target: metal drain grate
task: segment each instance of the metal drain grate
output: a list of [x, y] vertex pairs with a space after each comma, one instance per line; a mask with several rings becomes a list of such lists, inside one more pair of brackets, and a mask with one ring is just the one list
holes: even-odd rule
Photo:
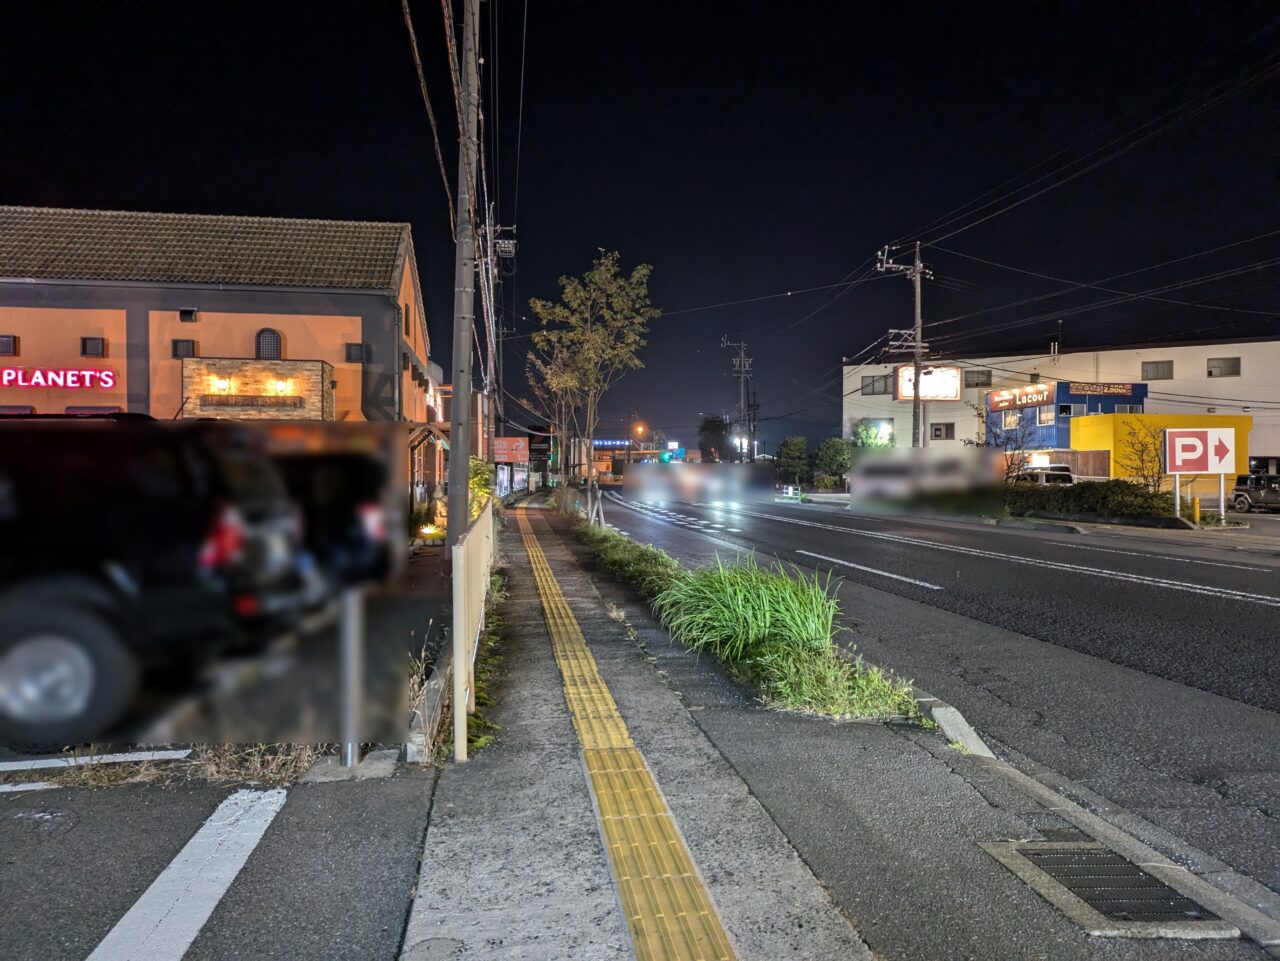
[[979, 842], [979, 845], [1057, 909], [1092, 935], [1104, 937], [1145, 938], [1239, 938], [1240, 930], [1172, 887], [1181, 869], [1153, 865], [1151, 871], [1144, 870], [1097, 842], [1061, 841]]
[[1091, 907], [1113, 920], [1139, 922], [1219, 921], [1216, 915], [1182, 895], [1120, 856], [1106, 849], [1046, 849], [1028, 845], [1018, 847], [1017, 851]]

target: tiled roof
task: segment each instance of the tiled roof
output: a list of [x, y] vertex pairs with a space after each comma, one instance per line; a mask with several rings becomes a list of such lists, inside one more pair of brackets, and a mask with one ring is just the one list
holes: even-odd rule
[[166, 283], [209, 283], [322, 288], [383, 289], [394, 287], [401, 249], [409, 232], [409, 224], [0, 206], [0, 277]]

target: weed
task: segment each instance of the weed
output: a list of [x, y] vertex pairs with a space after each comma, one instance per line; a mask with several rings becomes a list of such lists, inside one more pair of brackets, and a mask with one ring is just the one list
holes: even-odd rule
[[972, 754], [968, 746], [957, 740], [952, 739], [948, 744], [948, 747], [966, 756]]

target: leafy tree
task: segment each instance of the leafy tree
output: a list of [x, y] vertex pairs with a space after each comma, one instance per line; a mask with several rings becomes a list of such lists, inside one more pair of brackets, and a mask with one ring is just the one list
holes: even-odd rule
[[1163, 429], [1155, 424], [1134, 419], [1122, 421], [1123, 431], [1114, 453], [1115, 462], [1120, 471], [1129, 476], [1150, 492], [1157, 493], [1163, 488], [1166, 476], [1163, 443]]
[[[590, 461], [602, 397], [627, 371], [644, 367], [637, 353], [646, 343], [647, 323], [661, 314], [649, 301], [648, 282], [652, 267], [646, 264], [637, 265], [628, 276], [621, 272], [619, 253], [602, 251], [582, 278], [563, 276], [559, 279], [561, 294], [558, 303], [534, 298], [529, 304], [543, 327], [531, 335], [535, 349], [544, 357], [556, 358], [556, 375], [564, 380], [546, 384], [546, 390], [567, 393], [573, 401], [569, 418], [583, 439], [588, 458], [588, 478], [595, 473]], [[594, 522], [601, 519], [590, 486], [588, 490], [588, 516]]]
[[698, 445], [703, 462], [712, 462], [721, 460], [729, 451], [728, 431], [729, 427], [727, 422], [723, 417], [717, 416], [704, 417], [698, 433]]
[[808, 457], [807, 440], [802, 436], [794, 435], [785, 438], [779, 445], [776, 456], [777, 473], [784, 479], [790, 478], [794, 483], [800, 483], [802, 478], [808, 471]]
[[850, 443], [854, 448], [885, 448], [893, 446], [892, 440], [883, 437], [878, 426], [873, 422], [863, 419], [858, 419], [852, 423]]
[[832, 476], [838, 480], [850, 470], [852, 453], [850, 443], [839, 437], [830, 437], [823, 440], [820, 444], [815, 455], [815, 468], [818, 473]]

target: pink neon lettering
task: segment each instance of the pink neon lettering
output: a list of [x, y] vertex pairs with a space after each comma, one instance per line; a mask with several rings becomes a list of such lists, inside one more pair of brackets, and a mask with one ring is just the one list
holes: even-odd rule
[[81, 386], [80, 379], [81, 372], [76, 370], [65, 371], [65, 386], [69, 388], [77, 388]]
[[49, 387], [84, 388], [100, 387], [106, 389], [114, 388], [116, 383], [114, 370], [73, 369], [31, 369], [14, 367], [0, 368], [0, 386], [26, 388]]
[[100, 386], [107, 389], [115, 387], [114, 372], [110, 370], [103, 370], [98, 372]]
[[45, 376], [49, 386], [54, 386], [65, 387], [66, 372], [59, 370], [50, 370], [45, 372]]
[[5, 368], [0, 374], [0, 385], [7, 386], [12, 385], [17, 379], [18, 371], [12, 368]]
[[30, 380], [30, 386], [47, 386], [43, 370], [38, 369], [32, 372]]

